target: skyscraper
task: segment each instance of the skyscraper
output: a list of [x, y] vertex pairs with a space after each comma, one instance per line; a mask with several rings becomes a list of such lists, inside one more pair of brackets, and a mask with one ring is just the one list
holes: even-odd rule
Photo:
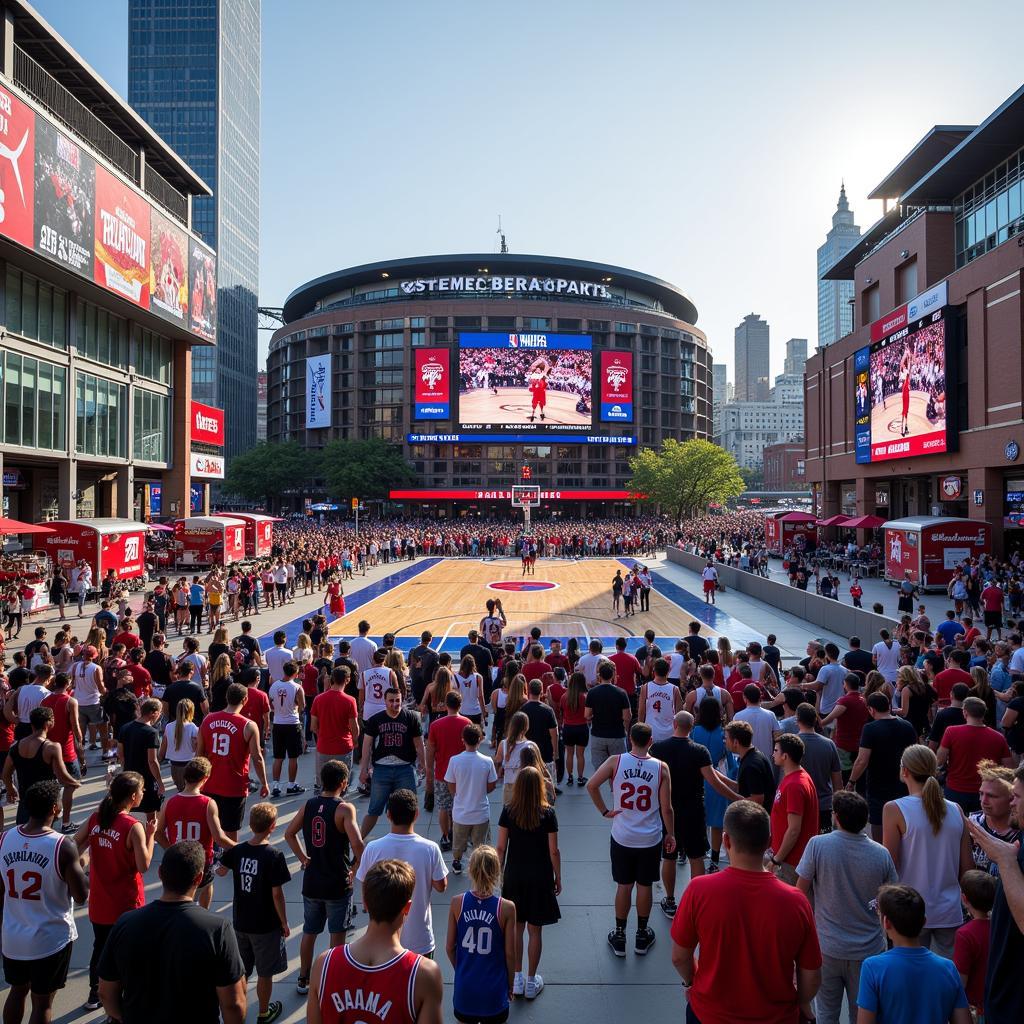
[[856, 245], [861, 235], [861, 229], [854, 222], [854, 215], [849, 206], [843, 183], [840, 192], [836, 210], [832, 218], [832, 226], [823, 245], [817, 249], [818, 293], [818, 348], [824, 347], [853, 331], [853, 312], [851, 302], [854, 297], [854, 281], [826, 281], [821, 279], [823, 274]]
[[129, 0], [128, 100], [145, 120], [190, 163], [213, 189], [213, 197], [194, 200], [191, 223], [200, 235], [219, 251], [217, 348], [195, 348], [193, 356], [193, 398], [225, 409], [227, 458], [250, 449], [256, 442], [258, 345], [257, 320], [259, 209], [260, 0], [179, 0], [171, 5], [162, 0]]
[[727, 368], [726, 364], [716, 364], [712, 366], [713, 376], [712, 406], [713, 416], [713, 422], [712, 439], [717, 443], [721, 433], [721, 411], [728, 399]]
[[796, 374], [803, 375], [808, 355], [807, 339], [797, 338], [791, 338], [786, 343], [786, 353], [783, 372], [787, 375]]
[[769, 374], [769, 324], [757, 314], [751, 313], [744, 317], [743, 321], [735, 330], [735, 401], [766, 401], [769, 396], [770, 385]]

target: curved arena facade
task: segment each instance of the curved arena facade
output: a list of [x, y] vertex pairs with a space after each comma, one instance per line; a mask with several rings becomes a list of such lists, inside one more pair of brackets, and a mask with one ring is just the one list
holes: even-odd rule
[[[337, 271], [301, 285], [285, 301], [283, 326], [272, 336], [268, 364], [268, 441], [296, 441], [313, 451], [333, 440], [380, 437], [399, 445], [416, 472], [416, 485], [391, 491], [392, 508], [406, 514], [450, 517], [508, 511], [510, 490], [528, 465], [531, 483], [540, 486], [542, 515], [628, 514], [634, 507], [627, 494], [628, 460], [638, 446], [656, 447], [666, 439], [710, 438], [712, 410], [712, 359], [692, 301], [675, 285], [633, 270], [575, 259], [511, 254], [456, 254], [386, 261]], [[316, 494], [285, 496], [296, 511]]]

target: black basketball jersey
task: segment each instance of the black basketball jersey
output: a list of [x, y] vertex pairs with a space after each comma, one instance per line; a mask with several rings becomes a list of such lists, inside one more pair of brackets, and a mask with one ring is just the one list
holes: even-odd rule
[[335, 813], [342, 801], [335, 797], [319, 796], [306, 801], [303, 823], [303, 835], [306, 852], [310, 860], [303, 874], [302, 892], [304, 896], [321, 899], [340, 899], [351, 892], [348, 876], [350, 866], [350, 845], [347, 833], [338, 830], [335, 824]]

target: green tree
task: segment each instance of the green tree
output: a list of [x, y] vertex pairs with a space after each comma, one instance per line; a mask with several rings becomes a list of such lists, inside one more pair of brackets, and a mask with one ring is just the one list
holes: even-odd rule
[[284, 491], [303, 487], [313, 468], [310, 454], [295, 441], [284, 443], [262, 443], [248, 451], [231, 459], [225, 475], [224, 489], [227, 493], [237, 495], [251, 501], [261, 502], [269, 508], [272, 500], [279, 497]]
[[677, 441], [669, 438], [660, 450], [642, 449], [629, 461], [632, 474], [630, 489], [656, 503], [680, 524], [685, 517], [704, 513], [711, 502], [724, 503], [742, 493], [745, 487], [734, 457], [719, 446], [704, 440]]
[[740, 468], [739, 472], [744, 482], [746, 490], [764, 490], [764, 474], [763, 469]]
[[342, 501], [353, 498], [387, 498], [390, 489], [405, 486], [415, 481], [415, 472], [402, 456], [401, 448], [380, 438], [373, 438], [365, 440], [336, 440], [328, 443], [316, 460], [316, 475], [324, 480], [328, 492], [333, 499]]

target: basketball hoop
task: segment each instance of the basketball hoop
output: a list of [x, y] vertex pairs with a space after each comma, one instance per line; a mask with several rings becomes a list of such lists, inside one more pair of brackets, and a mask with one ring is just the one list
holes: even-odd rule
[[540, 507], [540, 487], [537, 485], [512, 485], [511, 502], [513, 507], [525, 509]]

